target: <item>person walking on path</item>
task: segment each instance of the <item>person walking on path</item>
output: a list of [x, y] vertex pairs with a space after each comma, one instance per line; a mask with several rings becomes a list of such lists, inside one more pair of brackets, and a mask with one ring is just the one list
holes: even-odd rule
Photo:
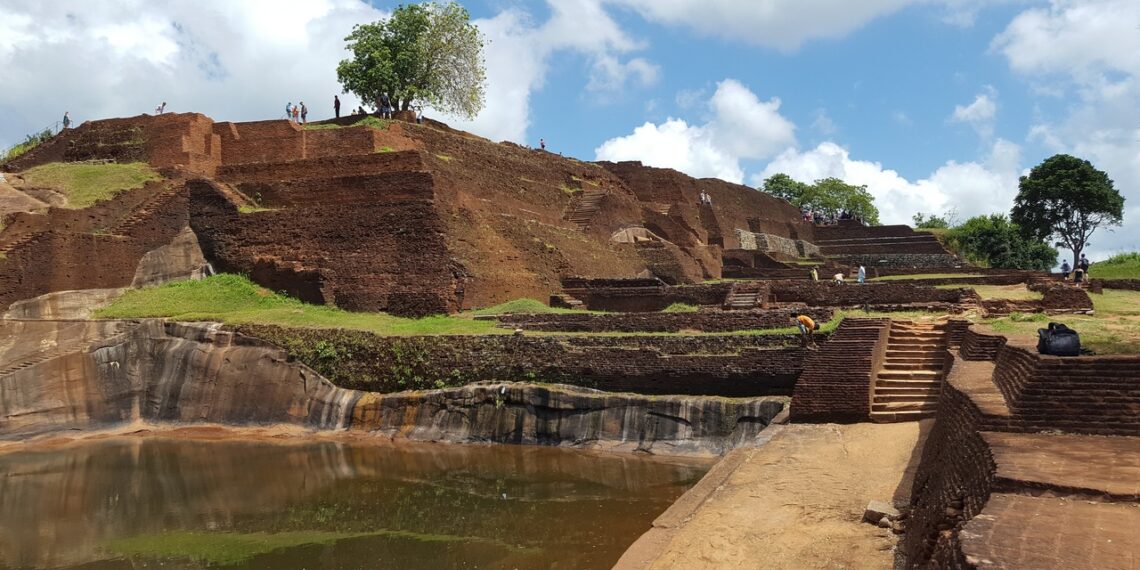
[[1063, 263], [1060, 269], [1062, 275], [1063, 281], [1068, 281], [1071, 272], [1071, 268], [1066, 259]]
[[818, 282], [819, 278], [817, 268], [813, 267], [810, 272], [810, 275], [812, 282]]
[[1078, 262], [1078, 267], [1087, 275], [1089, 269], [1090, 263], [1084, 253], [1082, 253]]
[[793, 312], [790, 315], [790, 319], [796, 323], [801, 335], [801, 347], [808, 349], [815, 349], [816, 347], [814, 340], [814, 331], [819, 329], [819, 325], [812, 319], [806, 315]]
[[857, 279], [859, 284], [865, 283], [866, 273], [865, 267], [861, 264], [858, 268]]
[[299, 104], [301, 109], [300, 114], [301, 119], [301, 123], [303, 124], [307, 123], [307, 108], [305, 104], [304, 104], [302, 100]]
[[288, 121], [292, 119], [293, 106], [291, 102], [292, 101], [288, 102], [285, 109], [286, 113], [286, 117]]
[[65, 111], [62, 121], [63, 129], [65, 130], [69, 128], [71, 124], [71, 120], [69, 116], [69, 112]]
[[334, 104], [333, 102], [335, 117], [340, 118], [340, 101], [338, 96], [334, 94]]
[[391, 101], [387, 93], [383, 92], [379, 100], [379, 105], [382, 118], [391, 119], [393, 110], [391, 105]]

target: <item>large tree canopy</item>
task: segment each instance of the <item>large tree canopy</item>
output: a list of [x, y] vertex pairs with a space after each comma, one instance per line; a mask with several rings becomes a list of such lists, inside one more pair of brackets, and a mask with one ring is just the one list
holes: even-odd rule
[[818, 180], [813, 184], [806, 184], [795, 180], [786, 174], [778, 173], [766, 179], [761, 189], [765, 192], [786, 200], [799, 208], [809, 208], [827, 217], [838, 218], [841, 212], [845, 210], [870, 225], [879, 225], [879, 213], [874, 204], [874, 199], [864, 186], [851, 185], [837, 178], [829, 178]]
[[356, 95], [369, 106], [378, 107], [380, 95], [387, 92], [396, 110], [408, 110], [414, 103], [425, 104], [443, 112], [472, 119], [483, 108], [485, 93], [485, 69], [482, 52], [483, 36], [471, 22], [467, 10], [454, 1], [444, 4], [429, 3], [400, 5], [388, 19], [356, 26], [346, 40], [353, 57], [339, 62], [337, 76], [345, 91]]
[[948, 246], [974, 263], [994, 268], [1021, 269], [1048, 271], [1056, 264], [1057, 251], [1039, 239], [1027, 238], [1017, 226], [1011, 222], [1002, 213], [986, 216], [977, 216], [949, 230], [946, 237]]
[[1088, 240], [1097, 228], [1122, 224], [1124, 198], [1113, 186], [1113, 182], [1105, 172], [1095, 169], [1089, 161], [1061, 153], [1049, 158], [1020, 178], [1019, 189], [1010, 217], [1026, 236], [1039, 240], [1057, 239], [1056, 246], [1072, 250], [1075, 265], [1080, 254], [1088, 244]]

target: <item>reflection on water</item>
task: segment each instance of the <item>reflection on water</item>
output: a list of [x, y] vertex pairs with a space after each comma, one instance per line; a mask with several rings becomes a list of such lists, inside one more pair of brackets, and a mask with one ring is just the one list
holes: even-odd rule
[[299, 568], [608, 568], [671, 502], [705, 473], [707, 465], [663, 462], [640, 457], [590, 454], [570, 450], [515, 446], [463, 446], [416, 444], [349, 445], [327, 441], [301, 445], [132, 439], [94, 443], [68, 449], [0, 455], [0, 568]]

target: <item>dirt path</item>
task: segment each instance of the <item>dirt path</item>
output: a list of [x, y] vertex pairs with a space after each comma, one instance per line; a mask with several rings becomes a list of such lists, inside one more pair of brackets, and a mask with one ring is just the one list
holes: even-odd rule
[[919, 422], [893, 424], [817, 425], [786, 425], [765, 446], [736, 452], [744, 454], [725, 481], [690, 515], [673, 528], [654, 529], [633, 547], [617, 568], [641, 568], [888, 569], [893, 568], [896, 539], [890, 532], [859, 521], [869, 499], [890, 500], [897, 494], [905, 496], [918, 458]]

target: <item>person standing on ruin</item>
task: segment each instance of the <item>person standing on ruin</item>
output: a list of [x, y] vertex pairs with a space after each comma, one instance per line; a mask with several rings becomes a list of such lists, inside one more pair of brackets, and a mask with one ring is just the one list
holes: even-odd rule
[[393, 111], [390, 98], [388, 94], [384, 91], [379, 100], [379, 106], [382, 118], [391, 119]]
[[300, 113], [300, 108], [299, 104], [292, 107], [292, 121], [295, 123], [299, 123]]
[[340, 101], [338, 96], [334, 94], [334, 104], [333, 102], [334, 109], [334, 113], [336, 118], [340, 118]]
[[300, 113], [301, 123], [303, 124], [307, 123], [307, 107], [302, 100], [299, 104], [301, 110]]
[[540, 138], [540, 148], [541, 150], [545, 150], [546, 148], [545, 142], [543, 138]]
[[857, 279], [859, 284], [865, 283], [866, 273], [865, 267], [863, 265], [859, 265], [857, 275]]
[[796, 323], [801, 335], [801, 347], [808, 349], [813, 349], [817, 348], [814, 339], [814, 331], [819, 329], [819, 325], [809, 316], [792, 312], [789, 318]]
[[1063, 281], [1068, 281], [1071, 272], [1071, 268], [1066, 259], [1063, 263], [1060, 269], [1061, 271]]
[[1087, 276], [1089, 269], [1090, 263], [1084, 253], [1082, 253], [1078, 262], [1078, 266]]
[[288, 102], [285, 109], [286, 113], [286, 118], [287, 120], [291, 120], [293, 106], [291, 102], [292, 101]]
[[64, 131], [69, 128], [71, 124], [71, 120], [69, 116], [69, 111], [65, 111], [62, 121]]
[[164, 100], [160, 105], [156, 107], [155, 111], [156, 115], [160, 115], [164, 114], [165, 108], [167, 104]]
[[813, 283], [817, 283], [819, 280], [818, 272], [816, 268], [814, 267], [813, 266], [810, 272], [810, 277]]

